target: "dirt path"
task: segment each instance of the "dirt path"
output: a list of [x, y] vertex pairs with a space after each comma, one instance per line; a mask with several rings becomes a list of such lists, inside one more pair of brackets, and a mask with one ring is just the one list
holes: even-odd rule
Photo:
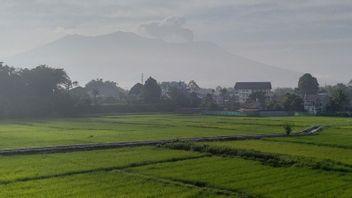
[[[131, 147], [144, 146], [148, 146], [169, 143], [182, 140], [183, 141], [199, 142], [214, 141], [244, 140], [259, 139], [267, 138], [288, 137], [286, 134], [260, 134], [256, 135], [244, 135], [222, 136], [205, 137], [183, 138], [166, 140], [144, 141], [119, 142], [109, 143], [102, 143], [82, 144], [59, 146], [42, 147], [28, 148], [24, 148], [8, 149], [0, 150], [0, 155], [16, 155], [27, 154], [48, 153], [71, 152], [77, 151], [94, 150], [114, 148]], [[323, 128], [320, 126], [316, 126], [305, 129], [300, 132], [289, 135], [294, 137], [312, 135], [317, 133]]]

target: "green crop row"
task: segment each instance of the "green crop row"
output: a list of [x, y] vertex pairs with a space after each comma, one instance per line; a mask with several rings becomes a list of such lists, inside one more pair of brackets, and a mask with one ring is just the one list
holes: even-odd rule
[[76, 176], [57, 177], [32, 181], [14, 183], [3, 186], [0, 187], [0, 196], [5, 198], [12, 197], [31, 198], [50, 197], [54, 198], [63, 197], [90, 197], [94, 198], [113, 197], [118, 197], [125, 198], [129, 197], [134, 198], [141, 197], [222, 197], [222, 196], [213, 192], [205, 190], [201, 188], [194, 188], [157, 181], [112, 171], [113, 172], [103, 172], [74, 175]]
[[279, 139], [281, 138], [277, 138], [277, 141], [254, 140], [242, 141], [211, 142], [205, 144], [211, 146], [222, 147], [232, 149], [239, 149], [257, 151], [267, 153], [287, 155], [294, 157], [301, 157], [310, 158], [319, 161], [329, 160], [348, 165], [352, 165], [352, 149], [347, 149], [325, 146], [319, 146], [312, 144], [306, 144], [287, 142], [280, 142]]
[[131, 171], [150, 176], [157, 176], [163, 178], [171, 179], [176, 181], [180, 180], [194, 183], [201, 182], [204, 186], [220, 188], [242, 193], [254, 197], [266, 197], [275, 198], [290, 197], [311, 198], [315, 197], [320, 198], [324, 197], [329, 198], [333, 197], [348, 198], [352, 195], [352, 174], [343, 174], [331, 172], [324, 172], [310, 169], [295, 167], [275, 167], [263, 165], [260, 162], [238, 158], [208, 157], [207, 158], [195, 159], [169, 163], [156, 164], [133, 168], [128, 169]]
[[149, 147], [140, 147], [136, 148], [112, 149], [107, 150], [87, 151], [67, 153], [45, 154], [26, 155], [14, 156], [0, 156], [0, 189], [2, 184], [14, 183], [20, 181], [27, 181], [55, 177], [73, 175], [83, 173], [97, 172], [102, 171], [108, 171], [133, 166], [170, 161], [174, 161], [192, 158], [202, 157], [203, 155], [196, 153], [181, 151], [172, 151]]
[[326, 171], [345, 172], [352, 172], [352, 164], [345, 164], [338, 161], [333, 161], [329, 159], [322, 159], [318, 160], [314, 158], [309, 158], [302, 156], [296, 156], [286, 155], [275, 153], [264, 152], [260, 151], [241, 148], [235, 148], [237, 147], [232, 145], [237, 143], [235, 142], [221, 142], [199, 143], [195, 144], [188, 142], [183, 142], [179, 141], [181, 142], [176, 142], [159, 145], [161, 147], [179, 150], [192, 151], [203, 153], [208, 153], [213, 155], [233, 157], [239, 157], [243, 159], [250, 160], [260, 161], [262, 164], [267, 165], [274, 167], [304, 167], [314, 169], [318, 169]]

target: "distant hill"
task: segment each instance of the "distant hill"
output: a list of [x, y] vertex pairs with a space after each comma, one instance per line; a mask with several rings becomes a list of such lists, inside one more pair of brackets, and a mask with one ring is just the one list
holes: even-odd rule
[[6, 62], [10, 65], [18, 67], [30, 67], [42, 64], [63, 68], [67, 71], [73, 80], [76, 80], [83, 84], [92, 79], [101, 78], [118, 82], [120, 86], [129, 87], [135, 83], [140, 81], [140, 76], [142, 72], [147, 76], [152, 76], [160, 81], [164, 81], [185, 80], [183, 81], [195, 80], [200, 86], [207, 87], [214, 87], [218, 85], [227, 86], [233, 86], [236, 81], [272, 81], [274, 87], [281, 86], [296, 86], [300, 73], [287, 70], [267, 65], [242, 57], [232, 54], [220, 47], [211, 43], [205, 42], [171, 43], [156, 39], [151, 39], [139, 36], [133, 33], [123, 32], [117, 32], [111, 34], [91, 37], [76, 35], [70, 35], [48, 44], [10, 58]]

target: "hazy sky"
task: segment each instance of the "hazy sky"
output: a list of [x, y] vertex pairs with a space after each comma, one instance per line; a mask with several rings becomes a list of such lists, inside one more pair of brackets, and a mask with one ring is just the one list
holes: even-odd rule
[[343, 80], [352, 79], [352, 63], [351, 59], [352, 45], [352, 0], [346, 0], [218, 0], [76, 0], [0, 0], [0, 59], [19, 53], [54, 40], [68, 34], [96, 35], [118, 31], [129, 31], [153, 37], [158, 37], [169, 40], [181, 40], [185, 41], [200, 40], [214, 42], [236, 54], [242, 55], [265, 63], [294, 70], [312, 72], [319, 76]]

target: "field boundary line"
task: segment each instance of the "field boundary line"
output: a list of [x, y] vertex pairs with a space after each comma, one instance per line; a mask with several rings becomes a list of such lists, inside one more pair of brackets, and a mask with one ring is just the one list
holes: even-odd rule
[[6, 156], [15, 155], [31, 154], [52, 153], [68, 152], [83, 151], [104, 149], [120, 148], [127, 147], [152, 146], [170, 143], [178, 141], [203, 142], [212, 141], [230, 141], [251, 140], [268, 138], [291, 137], [304, 136], [313, 135], [319, 132], [323, 128], [320, 126], [315, 126], [302, 130], [301, 132], [293, 133], [289, 135], [285, 134], [277, 134], [279, 133], [271, 134], [243, 135], [221, 136], [199, 137], [188, 138], [184, 138], [165, 140], [137, 141], [123, 142], [101, 143], [81, 144], [58, 146], [41, 147], [25, 148], [6, 149], [0, 150], [0, 155], [8, 155]]
[[306, 145], [314, 146], [325, 147], [341, 149], [347, 149], [351, 150], [352, 148], [352, 146], [346, 145], [331, 144], [325, 143], [306, 142], [302, 141], [286, 140], [282, 140], [266, 139], [264, 140], [270, 142], [287, 143], [297, 144]]
[[134, 168], [144, 166], [157, 164], [161, 163], [165, 163], [181, 161], [198, 159], [206, 157], [208, 157], [208, 155], [200, 155], [198, 156], [174, 158], [172, 158], [163, 160], [147, 161], [132, 163], [125, 165], [119, 166], [115, 166], [101, 167], [83, 170], [76, 170], [59, 173], [45, 175], [33, 176], [24, 177], [11, 180], [6, 180], [0, 181], [0, 186], [3, 185], [13, 184], [15, 183], [32, 181], [41, 180], [47, 179], [64, 177], [83, 174], [87, 174], [99, 172], [105, 172], [122, 170], [130, 168]]
[[175, 179], [166, 177], [160, 177], [143, 174], [144, 173], [129, 170], [121, 169], [119, 170], [115, 170], [117, 171], [124, 174], [152, 180], [158, 182], [162, 183], [175, 185], [192, 188], [197, 188], [206, 191], [218, 194], [226, 195], [230, 196], [231, 195], [235, 195], [241, 198], [259, 198], [259, 196], [257, 195], [252, 195], [248, 193], [232, 189], [228, 189], [214, 186], [204, 183], [195, 181], [195, 182], [191, 181]]

